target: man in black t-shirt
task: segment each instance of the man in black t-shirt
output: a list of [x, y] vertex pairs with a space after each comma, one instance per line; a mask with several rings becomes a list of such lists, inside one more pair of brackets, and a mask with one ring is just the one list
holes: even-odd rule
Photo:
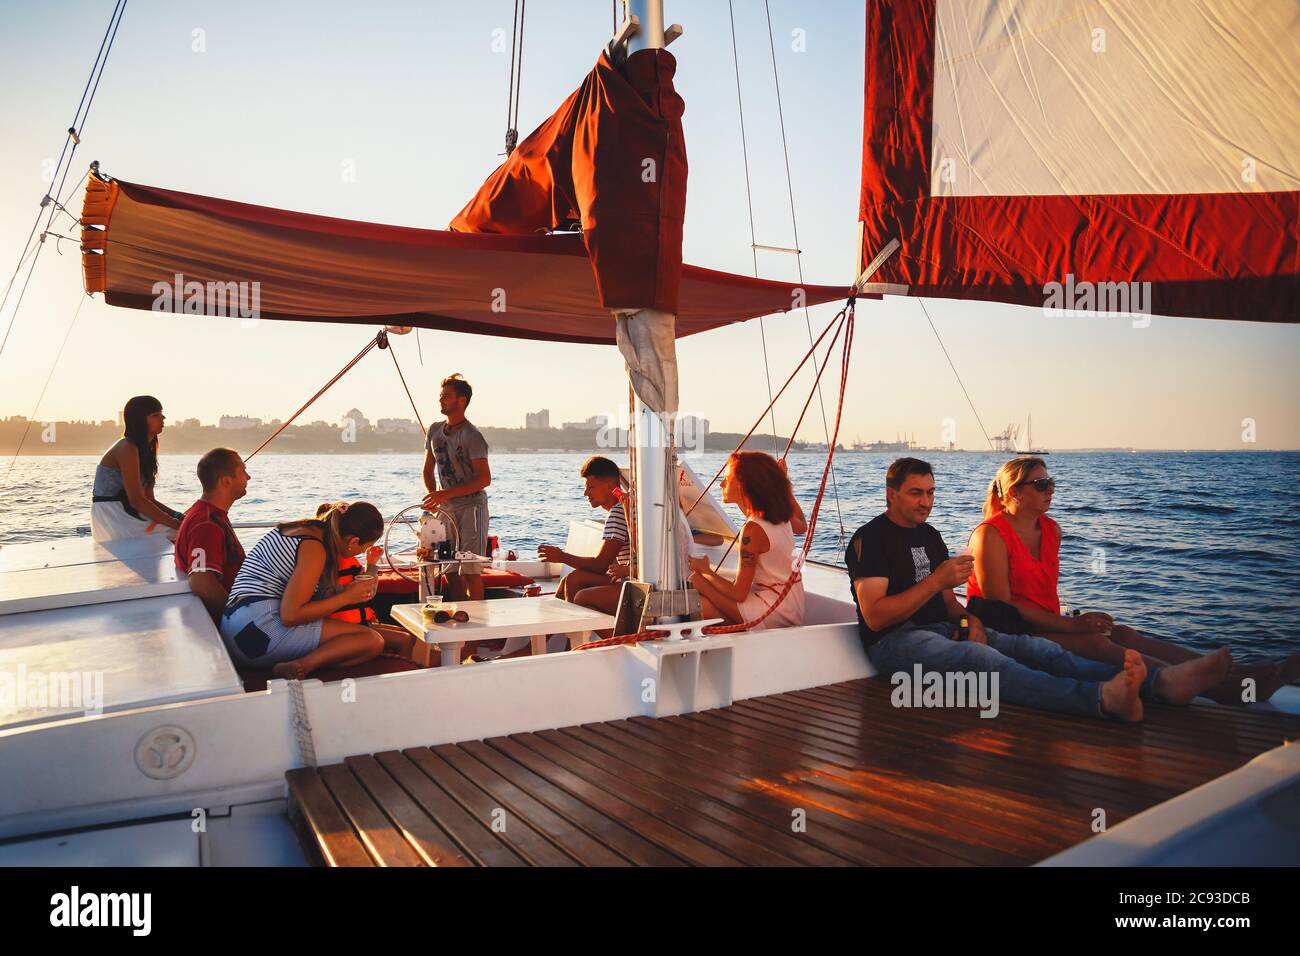
[[[967, 553], [951, 558], [939, 532], [926, 522], [934, 505], [935, 483], [930, 464], [915, 458], [900, 458], [889, 467], [886, 478], [887, 511], [858, 529], [850, 541], [845, 556], [861, 637], [871, 663], [897, 687], [893, 698], [897, 706], [914, 706], [899, 690], [915, 676], [933, 689], [936, 683], [950, 688], [992, 685], [994, 698], [1052, 711], [1133, 721], [1142, 719], [1144, 701], [1155, 699], [1182, 705], [1224, 678], [1226, 665], [1222, 654], [1148, 671], [1139, 653], [1129, 650], [1122, 667], [1075, 657], [1050, 640], [1025, 634], [1006, 635], [987, 629], [959, 603], [952, 589], [969, 578], [974, 561]], [[969, 639], [961, 640], [955, 625], [963, 616], [969, 623]], [[941, 705], [961, 706], [936, 693]], [[996, 716], [997, 700], [992, 706], [984, 716]], [[924, 670], [946, 679], [933, 682]], [[934, 706], [927, 695], [920, 706]]]

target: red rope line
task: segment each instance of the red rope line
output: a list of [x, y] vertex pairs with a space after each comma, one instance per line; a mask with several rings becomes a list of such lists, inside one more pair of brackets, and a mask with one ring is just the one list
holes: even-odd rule
[[339, 380], [367, 354], [380, 343], [383, 332], [374, 338], [346, 365], [322, 387], [288, 419], [259, 445], [254, 451], [244, 457], [245, 463], [253, 457], [280, 434], [323, 394]]
[[[762, 423], [763, 418], [779, 399], [798, 373], [806, 363], [827, 333], [845, 317], [847, 311], [851, 309], [851, 302], [834, 317], [823, 331], [780, 389], [758, 417], [754, 424], [733, 451], [739, 451]], [[684, 514], [688, 517], [707, 494], [726, 468], [725, 461], [721, 469], [716, 473], [700, 495]]]
[[391, 341], [390, 342], [387, 350], [391, 356], [400, 379], [421, 430], [422, 434], [426, 432], [423, 425], [422, 420], [396, 357]]
[[[843, 326], [845, 333], [841, 358], [841, 379], [834, 428], [818, 492], [809, 518], [800, 560], [789, 576], [776, 600], [762, 615], [752, 621], [731, 625], [717, 625], [705, 628], [702, 633], [709, 636], [747, 631], [755, 627], [777, 610], [801, 575], [801, 570], [811, 548], [837, 443], [844, 405], [854, 327], [854, 301], [850, 301], [837, 317], [845, 319]], [[578, 649], [583, 650], [639, 643], [644, 641], [663, 639], [663, 633], [649, 630], [629, 635], [618, 636], [581, 645]]]

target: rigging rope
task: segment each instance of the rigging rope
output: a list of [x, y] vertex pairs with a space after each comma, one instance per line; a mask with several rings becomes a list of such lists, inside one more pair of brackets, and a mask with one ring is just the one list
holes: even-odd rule
[[423, 425], [422, 419], [410, 391], [397, 359], [394, 348], [389, 342], [387, 349], [393, 362], [402, 385], [409, 400], [422, 434], [427, 434]]
[[[728, 4], [733, 52], [733, 65], [735, 76], [742, 147], [742, 156], [751, 239], [751, 251], [754, 275], [758, 278], [757, 247], [756, 234], [748, 160], [746, 135], [739, 69], [733, 4], [732, 0], [728, 0]], [[763, 352], [769, 402], [771, 411], [772, 449], [774, 452], [777, 444], [777, 435], [774, 414], [772, 407], [772, 386], [765, 334], [764, 317], [759, 316], [758, 321]]]
[[[52, 184], [62, 168], [63, 174], [58, 186], [45, 196], [38, 211], [31, 231], [19, 256], [19, 261], [0, 301], [0, 311], [4, 306], [39, 226], [42, 212], [52, 199], [61, 194], [87, 120], [128, 0], [117, 0], [93, 65], [72, 123], [67, 132], [59, 158], [51, 177]], [[26, 280], [0, 345], [0, 355], [2, 355], [16, 321], [24, 294], [44, 245], [43, 235], [30, 264]], [[51, 208], [46, 221], [45, 231], [49, 229], [57, 208]], [[68, 163], [64, 167], [64, 155]], [[73, 147], [68, 150], [69, 141]]]
[[[802, 254], [799, 240], [792, 183], [792, 178], [786, 132], [784, 122], [778, 70], [775, 52], [770, 11], [768, 0], [764, 0], [779, 121], [782, 143], [792, 225], [792, 230], [798, 277], [801, 287], [804, 283], [804, 276], [802, 268]], [[839, 537], [841, 547], [845, 546], [845, 532], [835, 473], [832, 466], [831, 479], [839, 524]], [[829, 442], [828, 429], [824, 402], [818, 385], [817, 392], [823, 422], [824, 434]], [[810, 344], [812, 340], [811, 320], [806, 304], [803, 308]]]
[[43, 386], [17, 446], [6, 471], [2, 487], [7, 488], [10, 475], [13, 470], [30, 431], [36, 420], [42, 402], [75, 326], [81, 310], [89, 296], [82, 294], [55, 357]]
[[[852, 310], [854, 300], [850, 299], [848, 303], [830, 322], [785, 382], [772, 401], [777, 402], [812, 355], [816, 347], [831, 329], [839, 324], [846, 314]], [[685, 514], [689, 516], [719, 478], [726, 467], [726, 463], [719, 469]], [[739, 451], [758, 428], [769, 409], [765, 408], [760, 414], [754, 424], [741, 440], [733, 451]]]
[[949, 353], [930, 316], [922, 298], [915, 297], [930, 325], [950, 366], [961, 388], [981, 430], [991, 450], [997, 450], [989, 437], [977, 411]]
[[526, 11], [526, 0], [515, 0], [515, 7], [512, 19], [512, 38], [510, 72], [508, 83], [507, 114], [507, 128], [505, 136], [505, 153], [508, 157], [516, 147], [518, 140], [518, 130], [519, 90], [522, 78], [522, 62], [524, 31], [524, 19]]
[[245, 462], [250, 460], [288, 427], [298, 417], [374, 348], [387, 336], [381, 331], [348, 363], [323, 386], [288, 419], [284, 422], [254, 450], [244, 457]]

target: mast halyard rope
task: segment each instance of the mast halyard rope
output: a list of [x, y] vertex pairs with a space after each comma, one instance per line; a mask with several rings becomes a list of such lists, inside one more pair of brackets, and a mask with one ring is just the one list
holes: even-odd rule
[[[797, 270], [800, 286], [804, 284], [801, 247], [799, 241], [786, 132], [784, 123], [778, 71], [775, 53], [769, 2], [764, 0], [773, 72], [787, 183]], [[830, 473], [833, 493], [835, 499], [839, 529], [840, 546], [845, 546], [845, 531], [835, 472], [832, 461]], [[825, 407], [820, 387], [820, 370], [817, 370], [817, 395], [823, 421], [824, 434], [828, 443], [830, 439]], [[811, 320], [806, 304], [803, 308], [810, 344], [812, 340]]]
[[[63, 171], [58, 187], [50, 191], [43, 198], [28, 238], [19, 256], [19, 261], [0, 301], [0, 311], [4, 307], [40, 224], [41, 216], [46, 206], [53, 204], [46, 219], [45, 232], [49, 229], [55, 214], [62, 203], [56, 199], [62, 192], [87, 120], [128, 0], [117, 0], [85, 87], [72, 124], [68, 129], [58, 161], [51, 177], [51, 183]], [[44, 246], [43, 232], [29, 266], [26, 280], [0, 345], [0, 355], [2, 355], [16, 321], [25, 292]], [[64, 167], [65, 153], [68, 161]]]
[[[757, 248], [755, 224], [747, 151], [747, 145], [739, 69], [733, 4], [732, 0], [728, 0], [733, 56], [733, 66], [735, 75], [742, 148], [742, 155], [751, 239], [751, 251], [754, 275], [758, 278]], [[771, 421], [772, 451], [776, 451], [777, 437], [774, 413], [770, 367], [766, 345], [764, 318], [760, 316], [758, 321], [763, 352]]]
[[512, 18], [512, 38], [510, 72], [508, 81], [507, 126], [505, 137], [505, 154], [508, 158], [518, 143], [518, 128], [519, 90], [522, 79], [522, 62], [526, 0], [515, 0], [515, 9]]
[[991, 450], [997, 450], [983, 425], [982, 421], [947, 349], [935, 326], [921, 297], [915, 297], [923, 312], [961, 388], [981, 430]]
[[35, 422], [42, 402], [75, 326], [81, 310], [89, 296], [83, 293], [80, 298], [51, 367], [19, 442], [15, 450], [5, 474], [3, 484], [0, 484], [0, 489], [7, 488], [10, 475], [14, 468], [32, 426]]

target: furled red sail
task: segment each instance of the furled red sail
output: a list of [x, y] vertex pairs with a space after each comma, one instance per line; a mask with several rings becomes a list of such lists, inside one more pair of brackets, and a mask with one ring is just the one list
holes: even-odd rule
[[[83, 269], [86, 292], [103, 292], [109, 305], [148, 310], [233, 315], [256, 302], [259, 318], [370, 324], [392, 324], [552, 341], [613, 344], [616, 322], [601, 302], [582, 238], [575, 235], [509, 236], [450, 232], [365, 223], [252, 205], [94, 177], [88, 180], [82, 218]], [[848, 289], [760, 280], [686, 265], [682, 267], [676, 334], [681, 337], [758, 316], [841, 299]]]
[[524, 139], [451, 223], [452, 231], [534, 236], [572, 222], [579, 223], [596, 278], [601, 304], [608, 310], [650, 308], [677, 313], [688, 166], [681, 122], [685, 104], [672, 85], [677, 61], [664, 49], [643, 49], [616, 66], [605, 51], [580, 86], [546, 121]]
[[1281, 322], [1300, 322], [1300, 53], [1300, 5], [1272, 0], [1152, 0], [1099, 4], [1070, 0], [875, 0], [867, 4], [860, 266], [885, 258], [866, 289], [910, 295], [981, 299], [1070, 309]]

